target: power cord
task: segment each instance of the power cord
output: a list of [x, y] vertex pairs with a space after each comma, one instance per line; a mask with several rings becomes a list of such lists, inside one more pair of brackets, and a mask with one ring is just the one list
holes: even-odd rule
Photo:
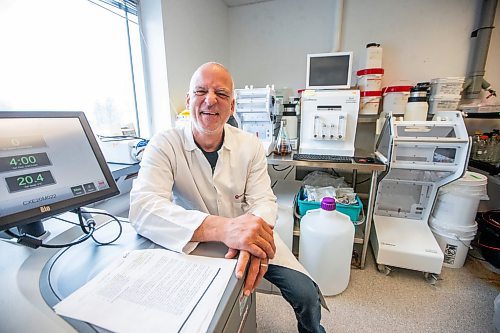
[[[64, 248], [79, 244], [91, 238], [99, 245], [107, 245], [113, 243], [121, 236], [123, 228], [121, 222], [114, 216], [107, 213], [95, 211], [90, 212], [82, 208], [79, 208], [74, 211], [78, 214], [79, 225], [85, 235], [75, 241], [64, 244], [44, 244], [42, 240], [27, 234], [16, 234], [10, 230], [6, 230], [5, 233], [10, 236], [17, 239], [17, 243], [35, 249], [40, 247], [45, 248]], [[94, 234], [96, 227], [96, 223], [91, 214], [105, 215], [110, 217], [118, 223], [119, 227], [119, 233], [114, 239], [108, 242], [101, 242], [95, 239]]]

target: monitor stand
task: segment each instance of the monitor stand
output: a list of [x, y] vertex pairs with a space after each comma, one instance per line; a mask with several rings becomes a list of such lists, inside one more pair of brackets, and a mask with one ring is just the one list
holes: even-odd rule
[[43, 236], [46, 232], [44, 228], [43, 224], [41, 221], [37, 221], [21, 226], [17, 227], [18, 230], [21, 235], [24, 234], [39, 238], [39, 237]]

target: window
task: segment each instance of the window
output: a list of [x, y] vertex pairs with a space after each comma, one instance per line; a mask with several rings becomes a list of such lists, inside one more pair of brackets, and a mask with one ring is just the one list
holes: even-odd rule
[[146, 113], [146, 107], [140, 45], [140, 35], [136, 10], [137, 0], [8, 0], [0, 10], [0, 44], [2, 48], [0, 55], [0, 110], [41, 110], [84, 111], [95, 133], [105, 135], [119, 134], [122, 127], [131, 126], [139, 130], [139, 113]]

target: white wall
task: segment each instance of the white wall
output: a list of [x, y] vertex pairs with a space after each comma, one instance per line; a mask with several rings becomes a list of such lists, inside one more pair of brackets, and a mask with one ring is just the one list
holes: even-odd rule
[[[429, 80], [436, 77], [465, 76], [469, 52], [470, 36], [481, 4], [481, 0], [375, 0], [344, 0], [344, 7], [340, 50], [354, 51], [353, 71], [362, 68], [366, 43], [379, 42], [384, 48], [383, 63], [386, 71], [384, 82], [388, 84], [400, 80], [408, 80], [412, 83]], [[229, 8], [230, 36], [230, 68], [234, 74], [237, 88], [251, 83], [258, 87], [273, 82], [279, 87], [303, 88], [305, 84], [306, 54], [330, 51], [333, 46], [333, 31], [336, 0], [275, 0], [246, 6]], [[488, 60], [486, 79], [500, 90], [499, 68], [493, 68], [494, 59], [499, 59], [499, 33], [497, 27], [493, 33]], [[496, 15], [496, 23], [500, 16], [500, 5]]]
[[233, 72], [236, 87], [242, 88], [247, 84], [252, 84], [258, 88], [272, 83], [277, 87], [287, 87], [295, 89], [304, 88], [306, 77], [306, 54], [326, 52], [331, 51], [334, 27], [335, 1], [315, 0], [304, 1], [298, 0], [275, 0], [246, 6], [234, 7], [229, 9], [230, 44], [230, 68]]
[[185, 108], [185, 99], [189, 84], [190, 77], [198, 66], [208, 61], [215, 61], [224, 64], [228, 64], [229, 44], [228, 9], [221, 0], [162, 0], [162, 8], [164, 19], [164, 26], [168, 75], [168, 85], [172, 112], [178, 113]]
[[141, 118], [140, 121], [142, 130], [141, 135], [148, 137], [155, 133], [172, 126], [172, 113], [169, 107], [169, 95], [167, 79], [167, 74], [166, 51], [164, 37], [162, 10], [162, 0], [148, 0], [146, 1], [140, 1], [140, 28], [145, 81], [146, 88], [148, 111], [148, 119]]

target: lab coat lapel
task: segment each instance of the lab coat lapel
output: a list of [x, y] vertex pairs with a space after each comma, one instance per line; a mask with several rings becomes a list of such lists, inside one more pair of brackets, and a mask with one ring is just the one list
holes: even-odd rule
[[[183, 133], [185, 142], [184, 146], [186, 151], [187, 161], [191, 176], [197, 189], [197, 192], [201, 194], [201, 200], [204, 207], [206, 207], [206, 212], [215, 215], [220, 215], [215, 201], [212, 199], [218, 195], [214, 187], [212, 172], [211, 167], [208, 161], [201, 150], [196, 145], [190, 126], [185, 126]], [[184, 172], [182, 176], [187, 176]]]

